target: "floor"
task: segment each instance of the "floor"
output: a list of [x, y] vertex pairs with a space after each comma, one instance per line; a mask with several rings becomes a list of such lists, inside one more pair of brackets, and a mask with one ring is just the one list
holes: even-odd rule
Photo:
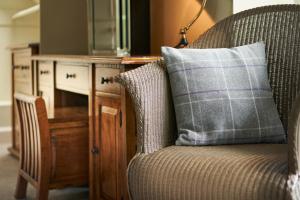
[[[17, 177], [18, 164], [18, 160], [9, 155], [7, 149], [9, 147], [11, 140], [9, 133], [0, 133], [0, 200], [12, 200], [16, 199], [13, 196], [15, 188]], [[70, 189], [58, 190], [51, 190], [49, 196], [49, 200], [88, 200], [88, 188], [68, 188]], [[27, 200], [33, 200], [35, 196], [35, 190], [29, 185], [27, 192]]]

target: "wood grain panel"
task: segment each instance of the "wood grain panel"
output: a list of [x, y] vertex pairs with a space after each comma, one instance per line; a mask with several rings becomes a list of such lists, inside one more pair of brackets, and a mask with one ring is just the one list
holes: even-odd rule
[[45, 86], [54, 87], [54, 66], [53, 62], [46, 62], [40, 61], [38, 64], [38, 81], [39, 85]]
[[16, 81], [25, 82], [29, 82], [31, 80], [32, 76], [32, 68], [29, 66], [14, 66], [14, 80]]
[[47, 113], [49, 119], [54, 118], [55, 103], [54, 96], [54, 87], [47, 86], [41, 85], [39, 85], [38, 94], [40, 96], [44, 99], [46, 107]]
[[52, 150], [52, 154], [53, 166], [55, 170], [52, 174], [51, 178], [52, 182], [63, 183], [63, 182], [79, 184], [83, 184], [87, 183], [88, 177], [88, 125], [87, 120], [84, 124], [79, 121], [76, 123], [70, 123], [66, 122], [61, 124], [61, 126], [58, 124], [52, 123], [51, 134]]
[[89, 85], [88, 87], [89, 80], [88, 65], [81, 65], [62, 63], [57, 63], [56, 70], [56, 82], [57, 80], [56, 88], [73, 92], [81, 94], [85, 94], [88, 95], [89, 93]]
[[[34, 90], [34, 85], [33, 70], [32, 63], [30, 57], [32, 54], [36, 54], [38, 52], [38, 48], [39, 47], [35, 46], [31, 48], [24, 47], [26, 48], [20, 48], [12, 49], [12, 100], [15, 93], [20, 93], [25, 94], [32, 95]], [[12, 114], [13, 112], [12, 119], [12, 147], [8, 149], [14, 156], [18, 157], [19, 152], [20, 148], [20, 126], [14, 102], [13, 101], [12, 110]]]
[[15, 81], [14, 86], [14, 91], [20, 93], [31, 95], [33, 91], [33, 88], [31, 82], [25, 82]]
[[12, 53], [14, 53], [14, 57], [13, 60], [14, 66], [31, 66], [31, 60], [30, 58], [31, 54], [31, 50], [30, 48], [26, 48], [26, 49], [17, 50]]
[[120, 175], [120, 170], [119, 166], [122, 161], [123, 160], [119, 158], [123, 156], [119, 154], [119, 150], [121, 129], [121, 123], [120, 119], [121, 115], [121, 104], [120, 99], [116, 99], [104, 97], [96, 97], [96, 120], [95, 129], [96, 133], [95, 140], [95, 146], [99, 149], [99, 153], [94, 154], [96, 160], [95, 165], [96, 173], [97, 177], [94, 183], [98, 188], [96, 188], [96, 199], [110, 200], [121, 199], [122, 196], [121, 189], [117, 184], [123, 179]]
[[96, 65], [96, 90], [101, 92], [115, 94], [120, 94], [121, 92], [121, 88], [120, 84], [115, 82], [114, 80], [115, 76], [119, 75], [120, 73], [120, 69], [107, 68], [97, 67]]
[[117, 162], [116, 145], [117, 129], [116, 125], [117, 121], [118, 109], [104, 106], [101, 109], [101, 138], [100, 140], [101, 146], [100, 150], [101, 154], [100, 162], [101, 164], [101, 168], [100, 177], [102, 181], [101, 186], [101, 193], [104, 198], [111, 199], [116, 199], [117, 195]]

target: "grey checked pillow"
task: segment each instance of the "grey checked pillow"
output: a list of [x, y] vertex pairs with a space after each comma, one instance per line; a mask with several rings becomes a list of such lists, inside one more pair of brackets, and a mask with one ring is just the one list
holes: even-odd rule
[[167, 68], [170, 79], [179, 135], [176, 145], [210, 145], [229, 144], [252, 143], [281, 143], [285, 142], [285, 133], [274, 102], [267, 74], [267, 70], [265, 50], [265, 46], [263, 42], [227, 49], [226, 48], [216, 49], [176, 49], [168, 47], [162, 47], [162, 53], [167, 65]]

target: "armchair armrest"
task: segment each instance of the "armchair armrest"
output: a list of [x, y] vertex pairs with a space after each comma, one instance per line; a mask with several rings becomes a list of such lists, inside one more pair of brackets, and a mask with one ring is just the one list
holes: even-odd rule
[[296, 175], [300, 173], [300, 96], [298, 96], [295, 100], [289, 117], [288, 128], [288, 162], [289, 174], [292, 175]]
[[174, 144], [176, 134], [175, 130], [176, 126], [172, 102], [167, 75], [162, 61], [158, 61], [121, 74], [117, 77], [117, 81], [125, 87], [129, 93], [134, 105], [136, 115], [138, 142], [138, 153], [151, 153], [164, 147]]

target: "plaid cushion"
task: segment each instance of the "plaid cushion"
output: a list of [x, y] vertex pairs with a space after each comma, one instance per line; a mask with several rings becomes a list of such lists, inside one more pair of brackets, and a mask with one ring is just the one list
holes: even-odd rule
[[278, 143], [285, 142], [285, 133], [274, 102], [270, 85], [268, 80], [265, 53], [265, 46], [263, 42], [253, 44], [229, 49], [176, 49], [168, 47], [162, 47], [162, 53], [166, 62], [171, 84], [173, 98], [176, 114], [177, 124], [179, 136], [176, 142], [177, 145], [210, 145], [225, 144], [248, 143]]

